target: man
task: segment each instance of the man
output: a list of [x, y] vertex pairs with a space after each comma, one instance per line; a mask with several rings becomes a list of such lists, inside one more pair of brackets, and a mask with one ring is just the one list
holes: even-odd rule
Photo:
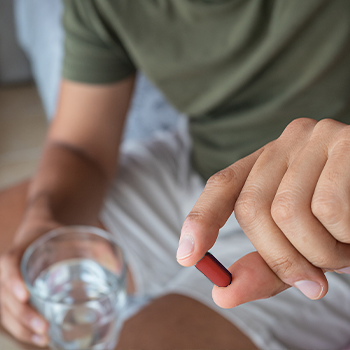
[[[350, 259], [348, 170], [349, 166], [349, 62], [350, 4], [343, 1], [178, 0], [136, 1], [67, 0], [65, 13], [66, 51], [59, 105], [55, 119], [50, 129], [41, 163], [30, 190], [28, 208], [12, 249], [2, 259], [2, 320], [6, 328], [20, 339], [42, 345], [47, 344], [46, 325], [28, 304], [28, 293], [25, 289], [18, 268], [21, 255], [30, 242], [51, 228], [71, 224], [96, 224], [102, 206], [101, 221], [119, 239], [129, 258], [131, 274], [129, 285], [132, 292], [162, 299], [163, 317], [172, 321], [172, 335], [187, 342], [164, 344], [168, 324], [164, 323], [158, 332], [156, 344], [159, 348], [202, 347], [200, 338], [193, 337], [195, 324], [184, 308], [191, 309], [197, 318], [201, 311], [207, 315], [203, 323], [212, 327], [206, 335], [206, 345], [213, 348], [316, 349], [340, 348], [349, 342], [349, 274]], [[122, 151], [117, 178], [113, 181], [125, 117], [133, 87], [136, 68], [142, 70], [160, 89], [174, 106], [189, 117], [190, 140], [184, 127], [170, 135], [160, 136], [150, 143], [134, 145]], [[193, 269], [182, 269], [173, 259], [180, 238], [177, 259], [182, 266], [193, 266], [211, 247], [217, 257], [230, 267], [234, 280], [228, 288], [213, 288], [213, 298], [219, 306], [232, 309], [222, 310], [212, 304], [208, 295], [208, 283]], [[232, 322], [224, 333], [213, 326], [210, 317], [215, 317], [218, 325]], [[178, 232], [188, 212], [180, 236]], [[327, 270], [331, 288], [328, 294]]]

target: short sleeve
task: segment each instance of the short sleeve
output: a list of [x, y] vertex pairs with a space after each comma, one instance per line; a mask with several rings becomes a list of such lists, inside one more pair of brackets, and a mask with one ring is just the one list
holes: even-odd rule
[[117, 82], [127, 77], [137, 71], [120, 40], [117, 33], [109, 27], [102, 14], [99, 10], [98, 5], [94, 0], [64, 0], [65, 8], [63, 20], [65, 31], [65, 53], [62, 76], [66, 79], [83, 83], [102, 84]]

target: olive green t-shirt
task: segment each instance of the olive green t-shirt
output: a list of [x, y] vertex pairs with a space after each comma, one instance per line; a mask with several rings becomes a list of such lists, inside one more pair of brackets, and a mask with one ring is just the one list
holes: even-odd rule
[[193, 141], [193, 163], [202, 176], [206, 178], [278, 137], [289, 122], [296, 118], [305, 116], [317, 119], [331, 118], [350, 123], [350, 0], [344, 0], [65, 0], [66, 8], [64, 18], [66, 33], [65, 56], [63, 74], [66, 79], [95, 84], [116, 82], [140, 70], [161, 90], [171, 104], [190, 118], [190, 130]]

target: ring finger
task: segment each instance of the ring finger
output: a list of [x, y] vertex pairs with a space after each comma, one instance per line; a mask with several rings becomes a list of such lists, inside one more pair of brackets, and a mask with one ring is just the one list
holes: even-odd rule
[[5, 328], [14, 336], [21, 341], [28, 343], [32, 343], [42, 347], [48, 345], [48, 338], [44, 335], [40, 335], [36, 334], [30, 330], [17, 320], [13, 315], [7, 305], [3, 304], [1, 312], [2, 322]]

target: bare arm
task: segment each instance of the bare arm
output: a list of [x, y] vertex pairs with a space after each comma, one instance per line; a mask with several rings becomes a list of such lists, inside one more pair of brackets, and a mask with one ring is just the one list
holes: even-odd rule
[[[95, 224], [106, 189], [116, 170], [119, 145], [134, 84], [134, 76], [114, 84], [108, 85], [89, 85], [66, 81], [62, 81], [58, 112], [49, 131], [38, 170], [30, 188], [26, 213], [11, 250], [1, 257], [1, 305], [2, 323], [12, 334], [21, 340], [45, 346], [47, 340], [46, 334], [47, 324], [28, 304], [29, 296], [20, 275], [19, 264], [23, 251], [36, 238], [57, 225], [80, 224]], [[41, 321], [44, 327], [37, 327]]]
[[73, 223], [92, 223], [96, 218], [106, 188], [116, 169], [118, 150], [127, 111], [133, 86], [133, 77], [119, 83], [111, 85], [93, 86], [66, 81], [62, 82], [61, 93], [57, 115], [50, 129], [43, 154], [37, 174], [30, 189], [29, 202], [32, 206], [44, 202], [49, 205], [54, 219], [68, 224]]

